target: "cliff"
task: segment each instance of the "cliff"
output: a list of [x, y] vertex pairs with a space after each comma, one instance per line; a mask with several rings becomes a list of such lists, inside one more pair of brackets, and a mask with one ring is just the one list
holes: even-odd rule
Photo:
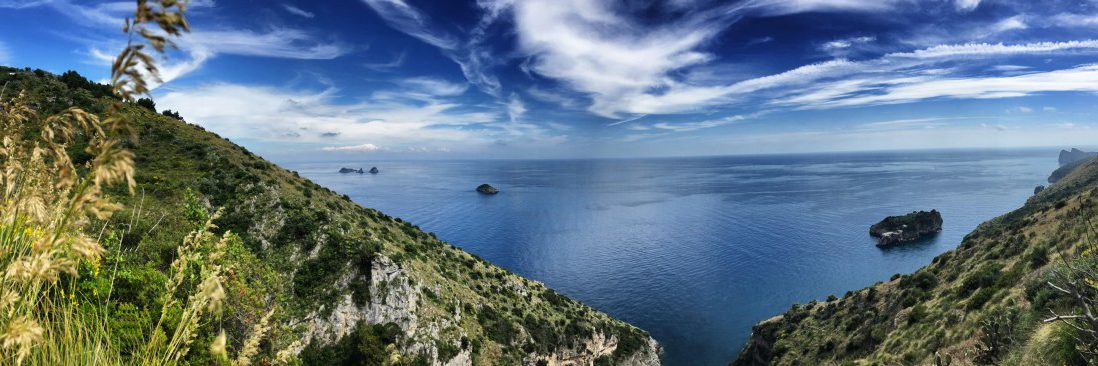
[[1061, 180], [1038, 193], [1019, 209], [983, 223], [964, 238], [958, 247], [935, 258], [926, 266], [910, 274], [900, 275], [866, 288], [849, 292], [831, 301], [813, 301], [792, 306], [787, 312], [757, 325], [749, 341], [732, 365], [934, 365], [937, 357], [951, 357], [954, 365], [989, 363], [1007, 365], [1079, 364], [1073, 330], [1064, 323], [1041, 323], [1051, 312], [1068, 313], [1077, 311], [1067, 297], [1048, 286], [1053, 271], [1063, 264], [1062, 258], [1080, 254], [1083, 236], [1091, 229], [1086, 219], [1098, 213], [1098, 160], [1088, 159]]
[[1060, 166], [1066, 165], [1098, 156], [1098, 152], [1088, 152], [1080, 150], [1076, 148], [1072, 148], [1071, 150], [1062, 150], [1059, 152], [1058, 161]]
[[[646, 332], [566, 297], [537, 282], [522, 278], [445, 242], [407, 222], [361, 206], [339, 194], [284, 169], [204, 129], [140, 106], [127, 107], [138, 120], [137, 139], [130, 144], [137, 164], [137, 193], [113, 192], [127, 207], [114, 216], [122, 219], [103, 224], [105, 235], [122, 238], [105, 268], [118, 267], [112, 297], [122, 310], [110, 327], [141, 334], [152, 332], [161, 305], [143, 289], [163, 287], [166, 272], [181, 239], [212, 210], [223, 208], [217, 231], [232, 233], [226, 309], [217, 324], [228, 331], [230, 349], [241, 346], [242, 339], [269, 309], [275, 309], [271, 330], [253, 364], [269, 364], [279, 351], [307, 365], [351, 364], [434, 365], [535, 365], [582, 364], [657, 365], [660, 348]], [[0, 67], [0, 82], [10, 90], [25, 90], [40, 113], [52, 113], [76, 104], [94, 113], [102, 112], [110, 93], [74, 73], [61, 78], [45, 72]], [[193, 349], [189, 355], [191, 364], [212, 364], [206, 349]], [[82, 146], [70, 146], [75, 159], [87, 158]], [[207, 341], [216, 334], [211, 328], [198, 335]], [[123, 337], [115, 342], [124, 351], [128, 345]], [[79, 296], [93, 296], [91, 287]]]

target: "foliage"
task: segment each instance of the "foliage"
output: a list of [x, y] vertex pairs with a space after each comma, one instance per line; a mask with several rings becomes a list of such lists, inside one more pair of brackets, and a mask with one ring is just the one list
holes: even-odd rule
[[[59, 81], [70, 87], [88, 88], [98, 96], [118, 97], [109, 106], [104, 119], [75, 106], [48, 116], [39, 115], [25, 91], [10, 100], [0, 100], [0, 133], [4, 134], [0, 152], [0, 195], [0, 266], [5, 269], [0, 284], [0, 358], [4, 364], [117, 364], [168, 365], [183, 363], [207, 318], [220, 312], [225, 298], [221, 261], [230, 233], [216, 239], [209, 220], [179, 245], [164, 286], [156, 296], [158, 321], [147, 328], [148, 314], [131, 303], [112, 299], [118, 257], [108, 255], [104, 244], [124, 244], [125, 233], [118, 235], [113, 231], [97, 238], [85, 233], [98, 223], [100, 233], [107, 231], [106, 222], [123, 207], [107, 193], [119, 184], [132, 194], [136, 185], [134, 154], [125, 147], [125, 139], [132, 137], [133, 127], [124, 102], [147, 92], [146, 77], [157, 78], [153, 58], [142, 50], [148, 44], [161, 54], [170, 37], [186, 30], [185, 2], [163, 0], [156, 2], [138, 1], [133, 23], [127, 20], [126, 31], [138, 35], [148, 43], [130, 42], [113, 66], [110, 93], [71, 71], [60, 76]], [[256, 336], [245, 345], [234, 364], [247, 365], [265, 325], [252, 331]], [[225, 358], [225, 333], [213, 338], [211, 353]], [[74, 159], [68, 150], [82, 145], [88, 159]], [[102, 278], [105, 260], [114, 263], [110, 277]], [[145, 23], [154, 23], [161, 33], [146, 28]], [[92, 102], [86, 98], [75, 102]]]
[[765, 322], [767, 331], [757, 333], [733, 365], [755, 365], [757, 360], [774, 365], [816, 364], [943, 364], [948, 354], [950, 364], [992, 363], [1002, 365], [1057, 364], [1095, 364], [1094, 349], [1098, 342], [1090, 313], [1098, 296], [1098, 260], [1092, 258], [1093, 227], [1088, 218], [1098, 215], [1098, 161], [1079, 165], [1074, 173], [1030, 198], [1023, 207], [982, 224], [960, 242], [958, 248], [943, 254], [919, 270], [850, 293], [827, 306], [795, 306], [781, 316]]

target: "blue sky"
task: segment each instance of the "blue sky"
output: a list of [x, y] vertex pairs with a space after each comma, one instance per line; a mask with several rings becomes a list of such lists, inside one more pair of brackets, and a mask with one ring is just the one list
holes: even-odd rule
[[[664, 156], [901, 149], [1094, 145], [1098, 83], [1098, 1], [962, 0], [822, 0], [664, 1], [538, 0], [418, 1], [407, 0], [251, 1], [193, 0], [189, 14], [193, 30], [162, 65], [163, 82], [153, 92], [159, 107], [179, 110], [184, 117], [273, 159], [592, 157]], [[131, 2], [56, 0], [0, 0], [0, 64], [62, 72], [73, 68], [95, 81], [107, 78], [110, 58], [122, 47], [121, 20], [132, 8]]]

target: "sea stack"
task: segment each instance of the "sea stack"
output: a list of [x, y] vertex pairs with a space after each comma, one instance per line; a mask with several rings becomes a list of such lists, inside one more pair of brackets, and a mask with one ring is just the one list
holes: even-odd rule
[[342, 167], [339, 171], [339, 173], [356, 173], [363, 174], [364, 172], [361, 168], [357, 169]]
[[869, 231], [870, 235], [878, 239], [877, 246], [884, 247], [914, 241], [941, 231], [943, 221], [939, 212], [935, 210], [928, 211], [919, 211], [901, 216], [888, 216], [880, 222], [871, 226]]
[[378, 174], [379, 172], [378, 168], [376, 167], [372, 167], [369, 171], [370, 174]]
[[480, 184], [476, 189], [476, 191], [482, 194], [491, 195], [493, 195], [499, 193], [499, 190], [492, 186], [488, 184]]

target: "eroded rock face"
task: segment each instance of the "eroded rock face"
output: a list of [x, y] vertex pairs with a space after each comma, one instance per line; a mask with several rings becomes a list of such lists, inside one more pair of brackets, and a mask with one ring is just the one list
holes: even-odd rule
[[[538, 365], [540, 361], [549, 366], [568, 366], [593, 365], [600, 357], [611, 357], [618, 346], [618, 339], [612, 336], [608, 337], [601, 333], [594, 333], [590, 339], [585, 340], [576, 347], [559, 349], [548, 355], [531, 354], [524, 363], [529, 366]], [[615, 363], [619, 365], [644, 366], [654, 366], [660, 364], [659, 355], [662, 351], [661, 346], [653, 339], [649, 339], [649, 343], [645, 347]]]
[[[371, 262], [369, 302], [360, 306], [355, 303], [351, 294], [345, 295], [326, 317], [323, 310], [312, 313], [303, 320], [306, 328], [303, 338], [287, 349], [294, 354], [299, 354], [310, 342], [333, 343], [353, 332], [359, 323], [378, 324], [394, 323], [399, 326], [405, 336], [398, 344], [399, 353], [409, 355], [426, 355], [431, 365], [446, 366], [468, 366], [473, 364], [473, 357], [469, 349], [465, 349], [446, 360], [439, 359], [438, 341], [444, 329], [454, 329], [461, 320], [460, 307], [456, 308], [453, 315], [424, 320], [419, 314], [420, 292], [425, 290], [396, 263], [386, 256], [379, 255]], [[599, 357], [611, 356], [617, 348], [619, 342], [616, 337], [595, 333], [588, 339], [576, 341], [576, 346], [559, 349], [547, 355], [531, 354], [525, 357], [524, 365], [538, 365], [541, 360], [549, 365], [593, 365]], [[660, 364], [659, 357], [662, 350], [656, 341], [650, 338], [647, 346], [619, 360], [618, 365], [652, 366]], [[339, 280], [338, 286], [345, 287], [356, 278], [365, 275], [352, 271]], [[509, 283], [517, 290], [525, 288], [520, 282]]]
[[[342, 300], [338, 302], [327, 317], [322, 317], [323, 310], [312, 313], [304, 319], [306, 329], [301, 340], [290, 350], [296, 354], [311, 342], [331, 343], [354, 331], [357, 324], [362, 321], [372, 324], [381, 324], [392, 323], [397, 324], [406, 335], [410, 336], [414, 334], [419, 326], [416, 313], [419, 297], [419, 290], [401, 268], [386, 256], [379, 255], [371, 262], [370, 281], [371, 292], [368, 303], [362, 306], [355, 304], [351, 294], [345, 294]], [[362, 275], [352, 270], [340, 280], [337, 286], [346, 288], [353, 278]]]

